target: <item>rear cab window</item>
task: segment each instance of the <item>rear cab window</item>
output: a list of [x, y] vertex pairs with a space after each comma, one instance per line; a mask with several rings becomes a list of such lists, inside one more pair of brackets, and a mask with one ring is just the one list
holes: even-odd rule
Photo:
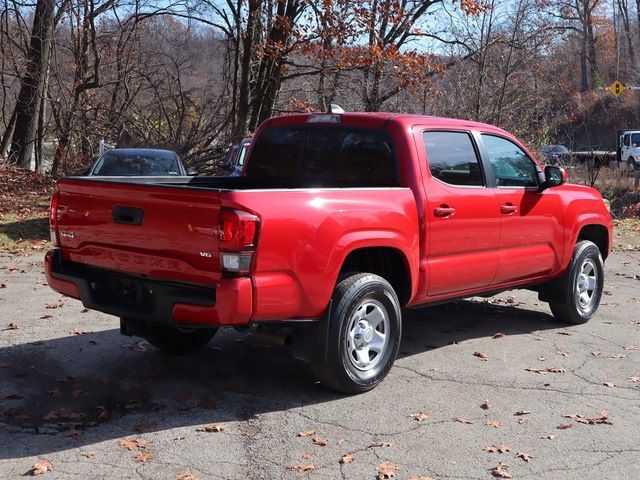
[[427, 157], [428, 166], [432, 176], [445, 183], [453, 186], [476, 187], [484, 187], [484, 180], [479, 157], [469, 133], [453, 131], [425, 131], [422, 136]]
[[390, 136], [384, 130], [336, 125], [338, 126], [308, 126], [270, 127], [263, 131], [255, 140], [248, 163], [246, 173], [247, 177], [289, 180], [305, 186], [399, 186], [399, 181], [393, 143]]

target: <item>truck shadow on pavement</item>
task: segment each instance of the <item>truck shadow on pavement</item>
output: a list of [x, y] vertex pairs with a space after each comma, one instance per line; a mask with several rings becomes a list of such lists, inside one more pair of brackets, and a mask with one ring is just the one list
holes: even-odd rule
[[[285, 347], [267, 345], [248, 335], [231, 330], [223, 331], [202, 351], [183, 356], [163, 356], [141, 339], [120, 336], [119, 330], [112, 329], [0, 348], [0, 439], [4, 438], [0, 458], [17, 458], [80, 447], [102, 441], [168, 429], [213, 423], [249, 420], [259, 414], [338, 400], [344, 396], [326, 389], [316, 381], [306, 365], [291, 358]], [[475, 338], [491, 338], [496, 332], [513, 335], [560, 327], [548, 314], [502, 304], [461, 301], [456, 303], [406, 312], [400, 357], [422, 354], [425, 362], [429, 361], [429, 350]]]

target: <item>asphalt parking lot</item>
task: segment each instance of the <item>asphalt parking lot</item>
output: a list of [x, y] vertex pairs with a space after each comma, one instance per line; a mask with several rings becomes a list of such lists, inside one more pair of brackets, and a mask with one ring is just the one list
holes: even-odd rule
[[44, 285], [40, 253], [20, 256], [0, 253], [0, 343], [0, 479], [20, 478], [38, 462], [49, 461], [53, 469], [41, 478], [248, 479], [310, 478], [324, 479], [425, 478], [482, 479], [500, 475], [520, 479], [633, 479], [640, 475], [640, 251], [614, 252], [607, 262], [606, 292], [598, 315], [585, 326], [558, 325], [532, 291], [507, 292], [490, 299], [473, 299], [406, 313], [401, 354], [387, 379], [379, 388], [359, 396], [343, 396], [327, 390], [316, 382], [305, 365], [290, 358], [284, 347], [272, 346], [234, 330], [220, 332], [205, 350], [187, 356], [169, 357], [160, 355], [144, 341], [119, 335], [117, 318], [84, 309], [80, 302], [61, 297]]

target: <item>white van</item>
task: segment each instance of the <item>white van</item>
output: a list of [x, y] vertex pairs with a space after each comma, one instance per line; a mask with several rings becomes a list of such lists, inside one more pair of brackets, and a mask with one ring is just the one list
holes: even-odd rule
[[618, 145], [618, 161], [627, 164], [630, 170], [640, 169], [640, 130], [626, 130], [619, 132]]

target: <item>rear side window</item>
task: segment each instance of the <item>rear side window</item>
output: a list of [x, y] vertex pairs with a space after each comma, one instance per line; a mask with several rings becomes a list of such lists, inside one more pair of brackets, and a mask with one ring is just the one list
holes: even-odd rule
[[434, 177], [448, 184], [459, 186], [482, 186], [484, 181], [478, 157], [470, 136], [465, 132], [438, 132], [432, 131], [423, 133], [423, 139], [430, 171]]
[[294, 179], [310, 185], [346, 185], [393, 186], [398, 184], [393, 146], [389, 137], [381, 130], [337, 126], [335, 127], [303, 127], [271, 128], [263, 131], [256, 140], [249, 158], [246, 177], [258, 177]]

